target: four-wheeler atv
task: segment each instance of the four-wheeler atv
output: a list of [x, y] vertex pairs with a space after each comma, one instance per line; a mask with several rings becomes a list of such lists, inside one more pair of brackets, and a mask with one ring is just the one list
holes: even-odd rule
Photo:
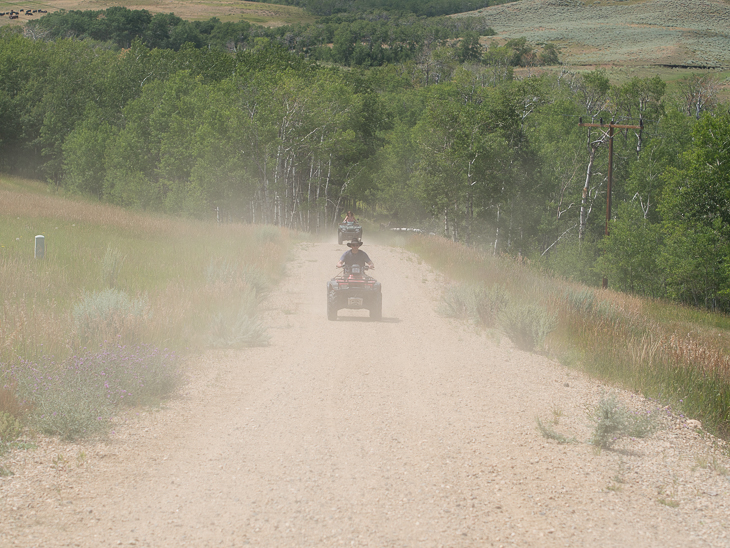
[[342, 222], [338, 227], [338, 244], [342, 244], [343, 240], [347, 240], [362, 239], [362, 227], [359, 223], [355, 222]]
[[381, 283], [364, 273], [368, 268], [356, 264], [344, 268], [342, 273], [331, 279], [327, 284], [327, 316], [329, 320], [337, 320], [337, 311], [344, 308], [355, 309], [368, 309], [371, 319], [379, 321], [382, 317], [382, 302]]

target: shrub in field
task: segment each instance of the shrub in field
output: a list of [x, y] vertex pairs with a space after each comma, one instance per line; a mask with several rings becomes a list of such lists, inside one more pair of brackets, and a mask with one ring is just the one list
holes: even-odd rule
[[496, 323], [501, 312], [507, 306], [508, 300], [508, 295], [505, 286], [497, 285], [490, 288], [480, 288], [477, 292], [475, 302], [476, 308], [475, 312], [481, 323], [488, 327], [493, 327]]
[[474, 285], [456, 285], [448, 287], [442, 299], [441, 311], [445, 316], [463, 319], [471, 319], [479, 322], [487, 327], [493, 327], [499, 314], [504, 308], [508, 300], [507, 293], [504, 287], [500, 286], [486, 287]]
[[58, 435], [65, 439], [73, 439], [95, 434], [108, 428], [110, 416], [122, 405], [153, 401], [171, 392], [182, 379], [176, 356], [149, 346], [120, 347], [112, 350], [103, 350], [97, 353], [87, 352], [59, 363], [46, 359], [36, 362], [22, 360], [12, 365], [10, 373], [17, 383], [19, 396], [31, 406], [28, 418], [31, 425], [45, 434]]
[[467, 286], [459, 285], [451, 285], [445, 290], [440, 307], [440, 311], [444, 316], [461, 319], [465, 319], [469, 318], [471, 314], [473, 296], [473, 290]]
[[118, 249], [114, 248], [109, 245], [102, 260], [101, 267], [101, 276], [103, 287], [112, 289], [112, 288], [116, 287], [118, 277], [125, 259], [126, 258]]
[[208, 286], [227, 286], [230, 291], [246, 292], [250, 289], [253, 289], [258, 300], [262, 299], [269, 291], [269, 281], [263, 273], [254, 267], [246, 266], [240, 267], [236, 265], [231, 261], [223, 258], [216, 258], [211, 259], [206, 270], [206, 282]]
[[96, 433], [105, 429], [116, 405], [116, 397], [112, 394], [113, 388], [106, 386], [103, 372], [97, 370], [94, 363], [89, 360], [80, 360], [75, 363], [56, 363], [51, 360], [43, 360], [37, 363], [23, 360], [13, 365], [11, 373], [17, 380], [21, 397], [31, 404], [32, 408], [28, 416], [30, 424], [42, 433], [59, 436], [65, 439], [74, 439]]
[[233, 310], [223, 313], [219, 313], [214, 316], [211, 328], [210, 343], [214, 348], [233, 348], [259, 346], [264, 346], [268, 344], [269, 338], [264, 325], [256, 318], [255, 314], [243, 307], [237, 310]]
[[91, 354], [88, 358], [95, 361], [108, 379], [107, 383], [110, 387], [114, 387], [118, 395], [120, 404], [130, 405], [156, 403], [160, 399], [174, 391], [182, 380], [182, 375], [179, 365], [179, 358], [175, 353], [148, 345], [137, 345], [133, 346], [121, 346], [111, 349], [105, 349], [96, 354]]
[[602, 449], [611, 447], [613, 443], [622, 437], [644, 438], [655, 432], [659, 428], [656, 418], [650, 414], [633, 413], [620, 403], [614, 395], [602, 398], [591, 411], [589, 418], [594, 424], [594, 429], [590, 439], [590, 443]]
[[556, 317], [548, 312], [544, 307], [533, 304], [526, 305], [509, 303], [499, 315], [499, 325], [516, 346], [520, 349], [530, 351], [542, 345], [546, 336], [556, 327]]
[[568, 307], [572, 312], [580, 314], [588, 314], [594, 309], [595, 301], [595, 291], [588, 289], [577, 290], [569, 289], [564, 292], [564, 297]]
[[134, 331], [135, 327], [150, 315], [147, 297], [142, 297], [135, 299], [130, 298], [126, 292], [111, 288], [98, 292], [84, 292], [82, 300], [73, 307], [72, 313], [77, 333], [82, 341], [93, 340], [102, 340], [116, 337], [126, 331]]

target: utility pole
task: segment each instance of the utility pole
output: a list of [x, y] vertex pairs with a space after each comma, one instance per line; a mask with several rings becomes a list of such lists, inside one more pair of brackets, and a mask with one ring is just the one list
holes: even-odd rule
[[[579, 126], [584, 127], [596, 127], [603, 128], [608, 127], [609, 147], [609, 157], [607, 183], [607, 196], [606, 213], [605, 236], [609, 236], [609, 223], [611, 216], [612, 190], [613, 141], [614, 131], [615, 128], [622, 129], [636, 129], [643, 130], [643, 119], [640, 118], [640, 125], [614, 124], [613, 120], [608, 124], [604, 124], [602, 118], [598, 124], [594, 123], [582, 123], [582, 116], [579, 120]], [[603, 286], [605, 290], [608, 286], [607, 276], [603, 276]]]

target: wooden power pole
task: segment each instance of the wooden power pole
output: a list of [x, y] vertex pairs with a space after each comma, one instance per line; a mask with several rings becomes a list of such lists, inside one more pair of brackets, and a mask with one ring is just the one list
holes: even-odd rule
[[[642, 118], [639, 125], [616, 124], [612, 121], [608, 124], [604, 124], [602, 118], [599, 123], [582, 123], [582, 116], [579, 120], [579, 126], [584, 127], [591, 127], [608, 128], [609, 144], [609, 157], [607, 183], [607, 196], [606, 213], [605, 236], [609, 236], [609, 222], [611, 217], [612, 189], [613, 143], [614, 128], [623, 129], [643, 129], [643, 122]], [[606, 289], [608, 285], [607, 276], [603, 276], [603, 288]]]

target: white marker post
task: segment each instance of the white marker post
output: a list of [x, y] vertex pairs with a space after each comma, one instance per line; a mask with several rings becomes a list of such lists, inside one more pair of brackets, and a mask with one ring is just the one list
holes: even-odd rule
[[40, 259], [44, 258], [45, 250], [45, 237], [42, 235], [37, 235], [35, 238], [35, 245], [34, 256], [36, 259]]

